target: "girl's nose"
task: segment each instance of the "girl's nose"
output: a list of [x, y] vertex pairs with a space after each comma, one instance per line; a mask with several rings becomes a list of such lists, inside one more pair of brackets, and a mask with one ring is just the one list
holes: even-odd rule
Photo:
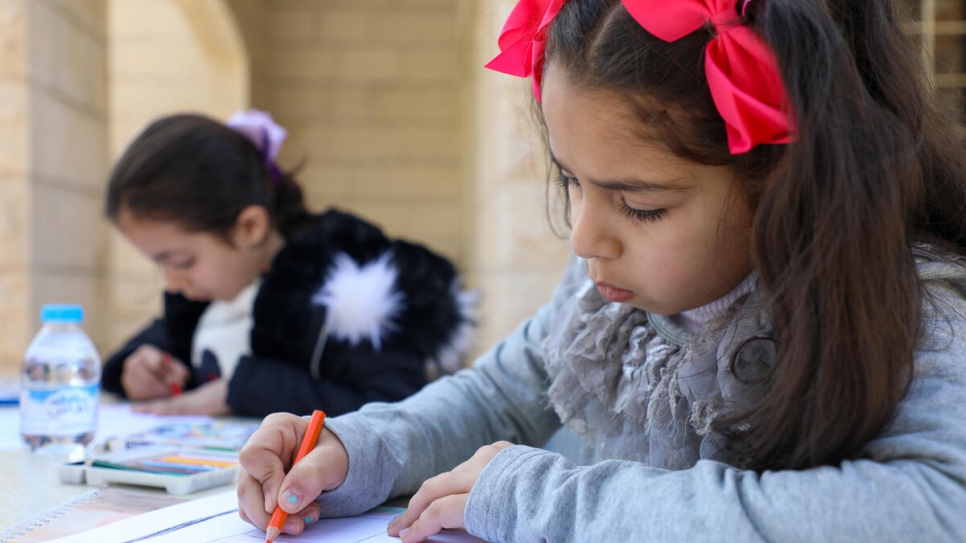
[[182, 274], [166, 269], [163, 271], [165, 286], [165, 290], [169, 292], [182, 292], [184, 287], [185, 281]]
[[575, 255], [585, 259], [598, 258], [616, 258], [621, 255], [622, 247], [618, 239], [614, 234], [613, 213], [608, 213], [603, 202], [597, 202], [585, 197], [581, 201], [571, 203], [571, 227], [570, 243]]

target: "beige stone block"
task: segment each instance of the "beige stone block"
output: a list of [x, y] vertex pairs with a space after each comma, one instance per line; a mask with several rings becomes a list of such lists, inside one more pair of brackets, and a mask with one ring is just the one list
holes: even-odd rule
[[322, 190], [316, 190], [314, 191], [305, 193], [305, 201], [308, 208], [314, 212], [322, 212], [327, 210], [333, 208], [345, 211], [350, 211], [353, 199], [353, 195], [343, 192], [335, 193]]
[[21, 176], [26, 170], [27, 158], [27, 119], [26, 99], [27, 89], [24, 83], [16, 81], [0, 81], [0, 176]]
[[323, 27], [320, 34], [319, 18], [315, 13], [304, 11], [296, 12], [271, 12], [267, 19], [267, 34], [270, 41], [277, 43], [310, 42], [328, 38], [328, 27]]
[[125, 78], [147, 81], [176, 81], [186, 84], [198, 85], [206, 73], [206, 68], [200, 47], [195, 39], [180, 39], [160, 40], [149, 42], [139, 42], [129, 41], [112, 48], [109, 70], [109, 77], [116, 79]]
[[30, 339], [37, 329], [35, 323], [38, 319], [38, 315], [32, 314], [30, 310], [30, 300], [31, 278], [27, 270], [1, 271], [0, 274], [0, 339], [0, 363], [7, 368], [15, 368], [19, 366], [23, 354]]
[[52, 0], [52, 4], [74, 17], [79, 23], [85, 27], [88, 32], [103, 39], [107, 20], [107, 4], [106, 0]]
[[25, 8], [25, 1], [11, 1], [7, 0], [0, 4], [0, 81], [7, 80], [13, 80], [22, 81], [26, 79], [27, 67], [27, 44], [26, 40], [28, 23]]
[[393, 80], [400, 76], [400, 54], [395, 48], [374, 46], [359, 46], [338, 51], [337, 71], [336, 75], [341, 79], [352, 81], [358, 80], [375, 81]]
[[398, 71], [401, 77], [408, 80], [412, 79], [424, 81], [431, 80], [446, 80], [457, 79], [460, 75], [458, 51], [454, 48], [447, 50], [442, 50], [433, 46], [432, 48], [422, 48], [404, 51], [400, 54]]
[[297, 175], [297, 179], [306, 195], [317, 194], [323, 195], [327, 198], [340, 195], [351, 194], [355, 186], [356, 168], [351, 166], [324, 164], [317, 160], [306, 162], [302, 171]]
[[105, 43], [72, 28], [68, 36], [68, 47], [63, 56], [66, 62], [56, 80], [56, 87], [79, 102], [101, 113], [106, 113], [107, 107], [107, 48]]
[[64, 63], [62, 55], [67, 47], [67, 41], [68, 23], [62, 17], [57, 15], [48, 2], [38, 1], [29, 3], [28, 30], [30, 38], [29, 55], [29, 71], [34, 80], [51, 87], [55, 86], [55, 82], [58, 72], [62, 70]]
[[316, 82], [334, 78], [337, 74], [337, 61], [336, 54], [332, 49], [318, 48], [293, 48], [289, 49], [278, 47], [272, 50], [268, 69], [270, 77], [277, 78], [274, 84], [291, 84], [291, 82]]
[[454, 126], [459, 117], [461, 104], [460, 89], [453, 85], [421, 85], [417, 87], [404, 87], [395, 86], [379, 88], [372, 91], [369, 113], [375, 119], [403, 120], [410, 121], [420, 119], [428, 119], [453, 122]]
[[[407, 10], [429, 11], [449, 9], [455, 0], [328, 0], [326, 4], [328, 9], [335, 11], [356, 10], [368, 11]], [[315, 3], [311, 0], [281, 0], [281, 5], [302, 6]]]
[[113, 39], [117, 39], [122, 42], [129, 39], [140, 40], [159, 38], [184, 38], [193, 36], [193, 32], [176, 2], [169, 0], [108, 0], [107, 18], [109, 31]]
[[[157, 117], [157, 112], [150, 109], [145, 109], [144, 111], [127, 113], [123, 115], [112, 115], [111, 119], [109, 152], [110, 160], [110, 166], [114, 163], [123, 151], [133, 140], [136, 136], [142, 132], [153, 119]], [[104, 184], [106, 187], [106, 180]]]
[[499, 270], [509, 269], [530, 272], [543, 272], [561, 267], [566, 260], [569, 249], [566, 239], [560, 239], [553, 234], [548, 220], [544, 188], [534, 183], [522, 183], [517, 185], [498, 187], [497, 204], [493, 216], [489, 223], [492, 228], [491, 250], [483, 254], [489, 255], [487, 265]]
[[98, 195], [102, 193], [108, 169], [107, 132], [106, 119], [87, 110], [79, 110], [49, 94], [38, 91], [33, 93], [30, 108], [32, 119], [31, 142], [31, 166], [39, 176], [58, 179]]
[[372, 38], [382, 41], [430, 43], [437, 46], [443, 43], [455, 44], [457, 21], [455, 10], [455, 2], [451, 2], [445, 9], [435, 12], [429, 11], [409, 12], [392, 10], [387, 12], [377, 13], [372, 17]]
[[333, 81], [315, 84], [279, 86], [273, 89], [270, 110], [278, 122], [284, 126], [289, 127], [331, 123], [337, 121], [363, 122], [375, 124], [403, 124], [418, 121], [428, 124], [457, 128], [462, 105], [460, 91], [455, 84], [425, 84], [390, 81], [371, 82], [349, 81], [343, 82]]
[[348, 11], [326, 10], [317, 17], [319, 32], [314, 38], [319, 41], [325, 41], [352, 42], [365, 41], [378, 38], [374, 33], [373, 20], [373, 13], [369, 11]]
[[150, 118], [171, 113], [202, 110], [207, 103], [208, 96], [204, 86], [159, 82], [150, 83], [142, 81], [120, 80], [111, 85], [112, 101], [111, 106], [112, 118], [136, 118], [137, 130], [143, 129]]
[[85, 273], [92, 273], [96, 270], [103, 270], [107, 254], [107, 222], [101, 218], [101, 201], [86, 194], [42, 182], [34, 182], [31, 209], [31, 239], [34, 268], [42, 270], [63, 269], [81, 270]]
[[460, 156], [462, 146], [458, 138], [454, 138], [452, 129], [411, 125], [399, 127], [314, 127], [297, 131], [293, 130], [292, 139], [295, 146], [308, 150], [311, 156], [319, 155], [325, 157], [335, 156], [373, 159], [386, 157], [425, 158], [448, 158]]
[[[113, 273], [121, 277], [156, 278], [160, 285], [160, 277], [156, 264], [138, 251], [136, 247], [120, 234], [116, 227], [110, 226], [108, 235], [109, 256], [108, 260], [109, 266]], [[155, 282], [155, 278], [150, 281]]]
[[302, 177], [305, 181], [302, 185], [310, 192], [325, 192], [331, 194], [352, 194], [373, 195], [381, 198], [394, 197], [417, 197], [458, 201], [466, 190], [470, 190], [469, 180], [463, 178], [461, 169], [458, 164], [448, 164], [417, 166], [328, 166], [314, 162], [309, 162]]
[[[31, 233], [29, 227], [28, 212], [30, 205], [25, 179], [18, 180], [6, 180], [0, 184], [0, 272], [8, 272], [27, 269], [30, 262], [29, 242]], [[0, 307], [8, 302], [5, 298], [0, 297]]]
[[357, 119], [369, 116], [371, 109], [371, 91], [368, 85], [342, 84], [335, 82], [295, 86], [296, 85], [281, 85], [273, 88], [271, 94], [271, 111], [278, 122], [286, 127], [303, 126], [322, 122], [333, 119]]
[[453, 202], [405, 202], [378, 200], [362, 197], [351, 198], [350, 209], [362, 216], [381, 226], [388, 235], [424, 244], [435, 249], [445, 245], [451, 248], [456, 240], [461, 238], [464, 226], [461, 208]]
[[[44, 2], [31, 2], [29, 31], [31, 36], [29, 68], [33, 80], [47, 87], [55, 89], [77, 103], [102, 113], [106, 107], [106, 46], [103, 35], [92, 35], [83, 22], [75, 22], [73, 12], [54, 3]], [[67, 5], [72, 2], [60, 2]]]
[[152, 318], [161, 314], [163, 310], [163, 296], [164, 284], [160, 274], [156, 272], [150, 273], [116, 273], [111, 276], [108, 291], [110, 314], [131, 320], [140, 325], [144, 325]]
[[537, 274], [517, 273], [490, 274], [478, 278], [474, 286], [481, 293], [480, 306], [481, 323], [478, 329], [478, 340], [476, 344], [480, 354], [485, 352], [507, 337], [524, 321], [534, 315], [539, 308], [550, 301], [554, 290], [562, 276], [563, 266], [555, 272]]
[[105, 338], [104, 336], [103, 346], [100, 350], [102, 359], [106, 359], [123, 346], [129, 340], [150, 323], [153, 315], [123, 316], [112, 315], [110, 321], [106, 323]]

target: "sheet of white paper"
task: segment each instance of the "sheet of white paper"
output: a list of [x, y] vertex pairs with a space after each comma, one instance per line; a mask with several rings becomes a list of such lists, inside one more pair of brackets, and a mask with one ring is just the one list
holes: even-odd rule
[[103, 443], [113, 437], [121, 437], [151, 429], [161, 425], [190, 424], [201, 424], [209, 422], [213, 419], [207, 416], [159, 416], [148, 414], [131, 412], [130, 404], [124, 403], [115, 404], [101, 404], [99, 413], [98, 430], [95, 436], [95, 443]]
[[[125, 403], [100, 404], [98, 427], [94, 440], [95, 443], [103, 443], [113, 437], [118, 437], [148, 430], [161, 425], [185, 423], [203, 423], [211, 421], [211, 417], [203, 416], [189, 416], [167, 417], [132, 412], [129, 404]], [[2, 406], [0, 410], [0, 450], [16, 450], [23, 446], [20, 435], [20, 418], [18, 406]]]
[[0, 450], [15, 450], [24, 446], [20, 436], [20, 428], [19, 407], [15, 405], [6, 405], [0, 408]]
[[[183, 543], [187, 541], [194, 543], [260, 543], [265, 541], [265, 533], [240, 519], [237, 512], [237, 500], [234, 490], [149, 512], [79, 534], [50, 541], [49, 543], [89, 543], [93, 541], [100, 543]], [[356, 517], [320, 520], [298, 536], [280, 535], [276, 542], [316, 543], [398, 543], [399, 539], [387, 535], [386, 528], [390, 519], [400, 511], [381, 508]], [[482, 540], [461, 532], [444, 532], [427, 540], [436, 543], [478, 543]]]

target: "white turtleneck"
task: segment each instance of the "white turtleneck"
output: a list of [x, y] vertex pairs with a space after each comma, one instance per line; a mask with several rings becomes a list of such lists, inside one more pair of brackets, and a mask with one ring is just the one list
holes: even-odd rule
[[685, 311], [668, 317], [672, 323], [692, 333], [699, 333], [706, 323], [724, 314], [729, 306], [742, 296], [749, 293], [754, 289], [756, 282], [756, 274], [751, 274], [733, 290], [724, 296], [706, 305]]

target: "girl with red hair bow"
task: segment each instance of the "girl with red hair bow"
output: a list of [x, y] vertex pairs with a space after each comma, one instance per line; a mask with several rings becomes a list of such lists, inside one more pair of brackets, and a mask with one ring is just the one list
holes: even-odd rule
[[521, 0], [509, 16], [492, 69], [532, 79], [562, 187], [569, 197], [570, 242], [575, 256], [551, 302], [467, 371], [434, 384], [400, 404], [367, 407], [357, 414], [330, 419], [316, 449], [287, 474], [281, 469], [308, 421], [281, 416], [268, 419], [240, 456], [245, 471], [238, 488], [242, 517], [263, 528], [276, 503], [297, 516], [287, 530], [302, 531], [304, 518], [359, 513], [395, 496], [413, 494], [408, 509], [387, 528], [406, 543], [421, 541], [443, 528], [461, 528], [490, 541], [966, 541], [966, 288], [966, 156], [954, 126], [935, 109], [917, 51], [910, 47], [892, 1], [883, 0]]

